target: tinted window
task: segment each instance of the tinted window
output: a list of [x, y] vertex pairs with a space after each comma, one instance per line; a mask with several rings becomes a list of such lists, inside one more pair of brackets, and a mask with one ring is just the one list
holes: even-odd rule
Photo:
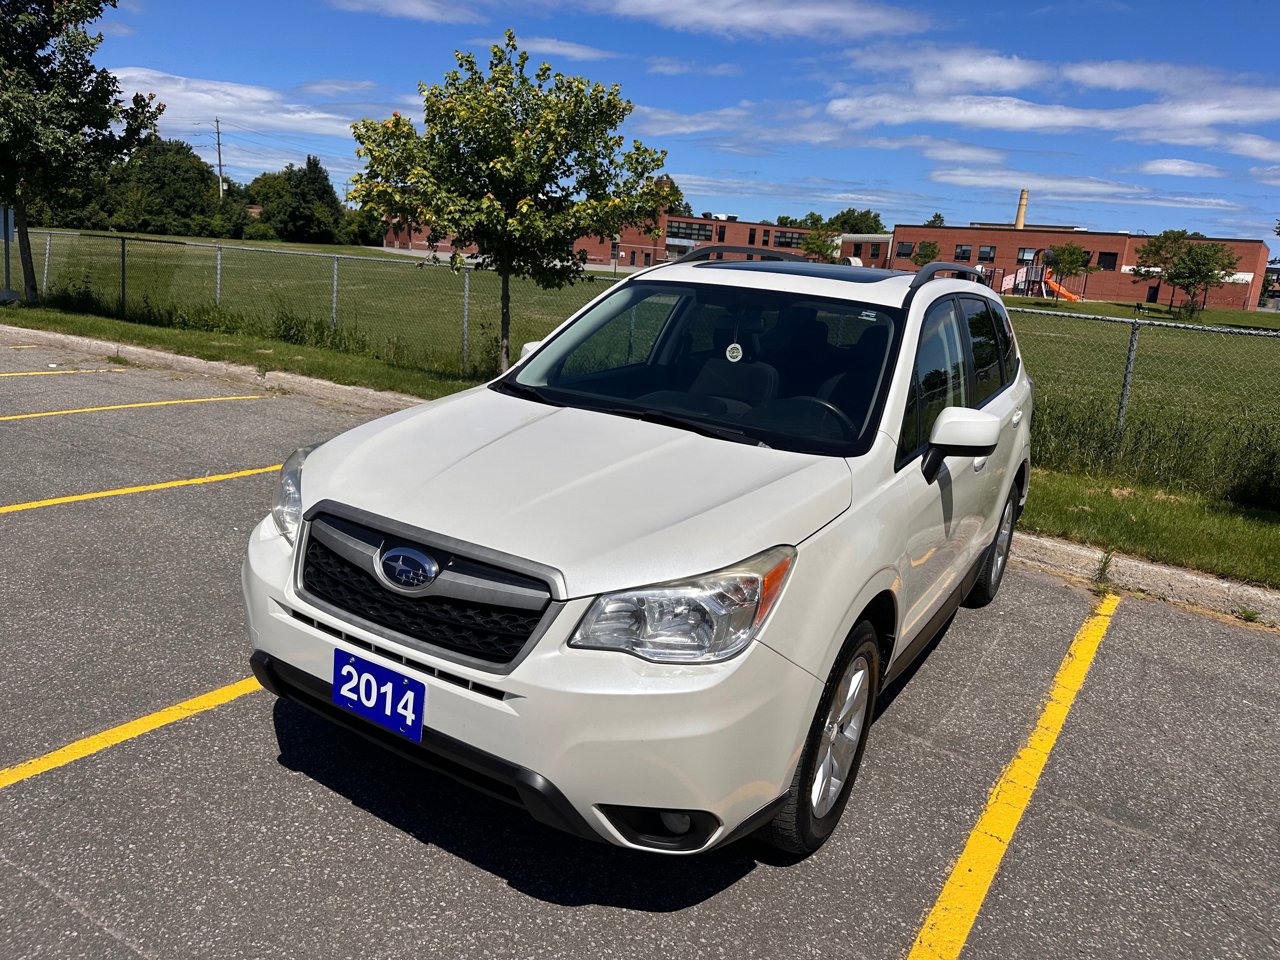
[[[954, 302], [948, 299], [933, 305], [926, 317], [916, 358], [912, 396], [905, 414], [900, 448], [905, 452], [915, 450], [928, 440], [934, 423], [942, 410], [949, 406], [963, 406], [967, 405], [966, 364], [962, 337]], [[917, 429], [909, 430], [912, 419], [917, 420]], [[908, 437], [915, 442], [908, 446]]]
[[972, 404], [976, 406], [1001, 389], [1003, 382], [1001, 371], [1001, 351], [996, 332], [998, 322], [989, 308], [989, 301], [963, 297], [961, 301], [969, 331], [973, 357], [975, 378]]
[[1018, 363], [1011, 324], [1006, 311], [999, 304], [992, 304], [992, 310], [995, 323], [996, 334], [1002, 360], [1003, 374], [1003, 380], [1006, 384], [1012, 382], [1016, 378]]

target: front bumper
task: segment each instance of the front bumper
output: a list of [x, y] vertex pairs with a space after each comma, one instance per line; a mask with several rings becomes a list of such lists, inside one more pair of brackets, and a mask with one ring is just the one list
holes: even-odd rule
[[[732, 841], [767, 820], [788, 787], [822, 686], [817, 679], [759, 642], [725, 664], [660, 665], [615, 652], [574, 649], [566, 641], [593, 598], [572, 600], [510, 674], [491, 672], [429, 656], [314, 607], [298, 596], [292, 585], [293, 551], [268, 518], [253, 532], [242, 574], [256, 672], [266, 687], [346, 725], [400, 753], [528, 810], [537, 820], [575, 834], [631, 847], [691, 853]], [[344, 649], [416, 677], [428, 685], [422, 748], [339, 711], [331, 703], [333, 649]], [[656, 842], [617, 812], [638, 809], [708, 813], [686, 845]]]

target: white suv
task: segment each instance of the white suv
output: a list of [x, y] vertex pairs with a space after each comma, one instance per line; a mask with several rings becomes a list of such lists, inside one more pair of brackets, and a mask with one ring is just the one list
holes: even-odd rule
[[982, 275], [958, 264], [931, 264], [916, 275], [841, 265], [716, 259], [659, 266], [611, 287], [491, 383], [369, 423], [290, 458], [282, 470], [274, 509], [253, 532], [242, 574], [256, 674], [264, 686], [573, 834], [671, 854], [702, 852], [754, 832], [796, 854], [812, 852], [831, 834], [849, 797], [880, 689], [900, 673], [964, 602], [982, 606], [999, 588], [1028, 481], [1032, 389], [1000, 298], [978, 282], [938, 274]]

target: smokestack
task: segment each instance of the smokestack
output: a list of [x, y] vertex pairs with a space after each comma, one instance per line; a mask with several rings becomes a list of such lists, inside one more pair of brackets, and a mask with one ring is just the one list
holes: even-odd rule
[[1027, 189], [1022, 189], [1020, 195], [1015, 222], [1015, 229], [1021, 230], [1025, 228], [1026, 210], [1029, 195]]

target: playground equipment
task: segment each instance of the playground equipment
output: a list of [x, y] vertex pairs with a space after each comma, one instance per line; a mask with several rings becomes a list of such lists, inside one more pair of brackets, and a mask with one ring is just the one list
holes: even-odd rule
[[1047, 266], [1024, 266], [1005, 276], [1001, 285], [1001, 293], [1012, 293], [1024, 296], [1039, 296], [1047, 298], [1055, 295], [1070, 301], [1080, 301], [1081, 297], [1069, 291], [1053, 279], [1053, 269]]

